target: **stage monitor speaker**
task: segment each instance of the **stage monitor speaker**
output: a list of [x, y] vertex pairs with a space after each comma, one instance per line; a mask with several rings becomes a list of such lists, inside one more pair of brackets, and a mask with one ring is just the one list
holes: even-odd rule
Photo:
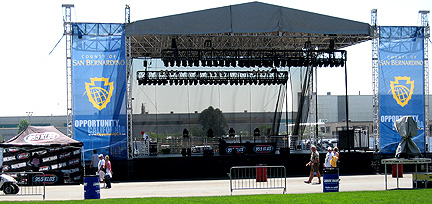
[[279, 149], [280, 155], [285, 156], [291, 155], [290, 154], [290, 148], [281, 148]]
[[191, 148], [187, 148], [186, 151], [186, 155], [190, 157], [192, 153], [191, 150]]
[[338, 145], [340, 150], [350, 150], [354, 149], [354, 130], [340, 130], [342, 131], [338, 131], [339, 139]]
[[213, 150], [209, 150], [205, 149], [207, 150], [203, 150], [203, 156], [205, 157], [209, 157], [214, 155], [214, 154]]

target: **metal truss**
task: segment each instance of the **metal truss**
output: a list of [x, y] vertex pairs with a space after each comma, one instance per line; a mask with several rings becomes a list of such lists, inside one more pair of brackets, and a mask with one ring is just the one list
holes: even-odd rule
[[[309, 102], [308, 109], [308, 117], [309, 123], [313, 124], [316, 123], [316, 118], [317, 120], [318, 115], [316, 115], [316, 102], [314, 95], [314, 70], [316, 70], [316, 67], [311, 67], [307, 70], [309, 70], [309, 74], [310, 78], [308, 82], [309, 83], [308, 88], [308, 104]], [[316, 144], [317, 134], [316, 127], [317, 129], [318, 124], [314, 124], [316, 125], [312, 125], [308, 126], [311, 144]]]
[[235, 71], [181, 71], [173, 70], [151, 71], [138, 71], [137, 76], [138, 84], [141, 85], [245, 85], [249, 84], [262, 85], [267, 85], [286, 84], [289, 77], [288, 71], [278, 71], [275, 69], [268, 71]]
[[73, 112], [72, 107], [73, 109], [72, 86], [72, 30], [71, 13], [71, 9], [75, 6], [72, 4], [63, 4], [62, 6], [64, 9], [64, 15], [63, 19], [64, 23], [64, 34], [66, 38], [66, 76], [67, 82], [66, 80], [67, 86], [67, 125], [66, 123], [67, 131], [67, 136], [72, 138], [73, 136]]
[[202, 66], [213, 67], [211, 66], [240, 67], [295, 67], [308, 66], [319, 67], [333, 67], [344, 66], [346, 61], [346, 51], [342, 50], [270, 50], [259, 50], [225, 49], [166, 49], [162, 51], [162, 57], [165, 67], [181, 66], [185, 67], [190, 66], [200, 66], [200, 61]]
[[[126, 70], [127, 102], [127, 150], [128, 160], [132, 160], [133, 158], [133, 151], [132, 147], [133, 143], [132, 130], [132, 96], [132, 66], [131, 45], [131, 37], [126, 35]], [[125, 5], [125, 23], [130, 23], [130, 9], [129, 5]], [[133, 165], [128, 165], [128, 168], [133, 168]], [[128, 171], [133, 173], [133, 169], [129, 169]]]
[[[429, 123], [430, 125], [429, 118], [429, 73], [428, 52], [428, 46], [430, 35], [430, 30], [428, 17], [429, 11], [418, 11], [421, 15], [421, 21], [422, 25], [424, 28], [424, 96], [425, 114], [424, 118], [425, 120], [424, 128], [425, 134], [425, 139], [426, 139], [430, 136]], [[430, 146], [432, 144], [429, 144], [429, 148]]]
[[131, 35], [131, 49], [133, 58], [145, 57], [162, 58], [162, 51], [166, 49], [220, 49], [263, 50], [302, 50], [306, 44], [316, 49], [323, 50], [331, 48], [339, 49], [369, 40], [370, 40], [370, 35], [341, 35], [293, 33], [283, 32], [272, 32], [268, 33], [242, 34], [226, 33], [199, 35]]
[[74, 24], [74, 29], [72, 30], [74, 35], [78, 35], [78, 39], [79, 38], [85, 35], [94, 36], [119, 36], [123, 35], [123, 25], [125, 24], [117, 23], [77, 23], [79, 24]]
[[379, 147], [379, 132], [380, 128], [379, 115], [379, 68], [378, 64], [379, 58], [379, 51], [378, 53], [379, 45], [379, 28], [377, 25], [377, 9], [372, 9], [371, 12], [372, 37], [372, 87], [373, 95], [372, 93], [373, 101], [373, 137], [375, 138], [375, 142], [377, 142], [377, 147]]

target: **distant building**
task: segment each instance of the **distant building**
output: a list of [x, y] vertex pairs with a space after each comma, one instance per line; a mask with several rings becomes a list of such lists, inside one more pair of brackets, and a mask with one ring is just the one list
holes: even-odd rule
[[[197, 120], [199, 112], [189, 113], [180, 113], [178, 114], [174, 112], [166, 114], [148, 114], [144, 110], [142, 114], [134, 114], [132, 118], [133, 132], [133, 138], [140, 138], [140, 132], [171, 133], [182, 132], [184, 128], [201, 127]], [[320, 122], [318, 133], [319, 137], [332, 138], [337, 138], [337, 127], [346, 127], [345, 119], [346, 115], [345, 96], [341, 95], [328, 95], [318, 95], [318, 122]], [[64, 133], [66, 133], [66, 116], [30, 116], [19, 116], [15, 117], [0, 117], [0, 133], [6, 141], [17, 134], [18, 126], [19, 122], [24, 119], [30, 120], [31, 125], [36, 126], [46, 126], [50, 125], [54, 126]], [[259, 113], [246, 111], [235, 113], [224, 113], [229, 126], [227, 130], [232, 127], [238, 132], [242, 130], [251, 134], [255, 128], [261, 125], [266, 126], [272, 126], [274, 117], [274, 114], [270, 112]], [[373, 122], [372, 95], [353, 95], [348, 97], [349, 103], [349, 125], [366, 127], [372, 134]], [[295, 121], [291, 118], [296, 118], [296, 112], [293, 113], [282, 113], [280, 124], [279, 133], [290, 131], [291, 126], [287, 127], [287, 121], [286, 117], [288, 114], [288, 125]], [[428, 113], [432, 113], [431, 109]]]

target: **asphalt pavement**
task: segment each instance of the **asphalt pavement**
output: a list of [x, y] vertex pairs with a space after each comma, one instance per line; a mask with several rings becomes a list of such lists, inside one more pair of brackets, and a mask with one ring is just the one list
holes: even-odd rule
[[[237, 195], [264, 194], [282, 194], [284, 189], [262, 189], [238, 190], [230, 191], [230, 179], [226, 180], [203, 180], [181, 181], [122, 182], [113, 183], [111, 189], [100, 189], [100, 199], [115, 198], [155, 197], [181, 197], [204, 196], [224, 196]], [[339, 192], [350, 191], [382, 191], [386, 190], [385, 179], [385, 175], [355, 175], [351, 176], [340, 176]], [[60, 186], [47, 186], [45, 200], [84, 200], [84, 185], [62, 185]], [[303, 182], [308, 179], [305, 174], [305, 177], [291, 177], [286, 179], [287, 190], [286, 194], [317, 193], [323, 193], [323, 184], [316, 184], [317, 178], [314, 179], [312, 184], [307, 184]], [[35, 200], [44, 200], [41, 195], [34, 196], [24, 195], [5, 195], [1, 193], [0, 200], [7, 201], [15, 201], [20, 200], [24, 201]], [[399, 180], [399, 188], [412, 188], [412, 174], [405, 174]], [[397, 179], [387, 175], [388, 182], [387, 189], [395, 189], [397, 186]]]

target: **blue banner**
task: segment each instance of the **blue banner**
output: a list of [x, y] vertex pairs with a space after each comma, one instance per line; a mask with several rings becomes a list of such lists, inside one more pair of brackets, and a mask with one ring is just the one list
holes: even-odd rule
[[424, 102], [424, 71], [423, 66], [424, 40], [423, 27], [379, 27], [380, 36], [379, 41], [379, 96], [380, 130], [380, 152], [394, 154], [401, 139], [401, 137], [394, 128], [394, 124], [396, 120], [404, 116], [412, 116], [417, 123], [418, 129], [418, 135], [412, 138], [423, 153], [425, 152], [424, 115], [425, 117]]
[[109, 155], [113, 159], [123, 159], [127, 158], [127, 120], [126, 73], [125, 34], [125, 24], [73, 23], [72, 28], [73, 33], [72, 40], [72, 76], [73, 114], [74, 138], [84, 143], [84, 156], [85, 160], [90, 160], [93, 149], [97, 149], [99, 154]]

